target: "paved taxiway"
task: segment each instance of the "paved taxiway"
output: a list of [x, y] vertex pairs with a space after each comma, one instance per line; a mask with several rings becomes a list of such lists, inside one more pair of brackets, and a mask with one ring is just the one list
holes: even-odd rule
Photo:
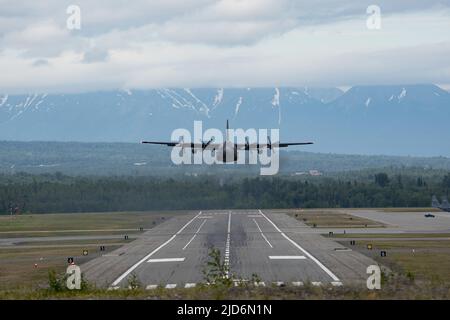
[[[383, 223], [388, 227], [390, 231], [414, 232], [418, 233], [422, 232], [427, 233], [445, 233], [450, 232], [450, 213], [444, 212], [431, 212], [436, 217], [432, 218], [427, 218], [424, 216], [427, 212], [386, 212], [370, 209], [372, 210], [361, 210], [358, 209], [354, 210], [349, 210], [344, 212], [352, 215], [363, 218]], [[385, 233], [388, 230], [384, 229]]]
[[303, 232], [312, 229], [292, 217], [282, 213], [273, 213], [263, 210], [243, 210], [241, 211], [205, 211], [194, 214], [175, 217], [142, 234], [138, 239], [114, 251], [92, 260], [80, 267], [88, 280], [104, 287], [128, 287], [128, 277], [134, 274], [144, 286], [151, 289], [161, 285], [168, 288], [193, 286], [204, 281], [203, 271], [207, 261], [210, 248], [220, 249], [224, 260], [230, 266], [230, 273], [239, 279], [248, 280], [255, 273], [262, 281], [261, 285], [283, 284], [300, 285], [308, 281], [315, 285], [328, 285], [365, 284], [367, 278], [366, 267], [376, 263], [369, 258], [357, 252], [349, 250], [334, 241], [313, 232]]

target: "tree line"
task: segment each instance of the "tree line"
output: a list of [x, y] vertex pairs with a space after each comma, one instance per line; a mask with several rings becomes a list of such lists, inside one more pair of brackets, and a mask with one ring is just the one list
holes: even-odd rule
[[450, 173], [434, 175], [420, 176], [405, 173], [397, 174], [388, 174], [384, 172], [370, 173], [360, 173], [356, 172], [352, 175], [325, 177], [252, 177], [224, 180], [206, 176], [192, 177], [180, 179], [130, 176], [112, 177], [101, 177], [67, 176], [60, 173], [40, 175], [34, 175], [22, 173], [11, 175], [0, 175], [0, 214], [12, 213], [83, 212], [197, 209], [277, 208], [319, 208], [378, 207], [429, 207], [432, 195], [447, 196], [450, 188]]

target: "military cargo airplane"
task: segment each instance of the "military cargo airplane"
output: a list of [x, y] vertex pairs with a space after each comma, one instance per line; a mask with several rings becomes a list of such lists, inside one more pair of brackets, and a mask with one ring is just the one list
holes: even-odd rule
[[284, 143], [276, 142], [272, 143], [269, 136], [267, 138], [267, 143], [262, 144], [260, 143], [249, 143], [248, 137], [245, 137], [245, 144], [234, 143], [230, 140], [229, 133], [229, 123], [227, 119], [225, 135], [227, 137], [223, 143], [213, 143], [213, 138], [206, 142], [196, 143], [192, 142], [186, 143], [182, 141], [177, 142], [141, 141], [141, 143], [146, 144], [165, 145], [171, 147], [180, 147], [183, 149], [191, 149], [192, 153], [199, 151], [209, 150], [214, 151], [218, 162], [236, 162], [238, 159], [238, 150], [255, 150], [261, 153], [266, 148], [270, 150], [284, 147], [300, 145], [309, 145], [314, 143], [312, 142], [302, 142]]

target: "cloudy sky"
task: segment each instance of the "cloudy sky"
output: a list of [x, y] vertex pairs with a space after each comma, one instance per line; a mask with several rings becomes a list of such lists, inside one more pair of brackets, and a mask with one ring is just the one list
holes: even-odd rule
[[[130, 1], [112, 0], [39, 0], [0, 0], [0, 92], [73, 92], [122, 88], [193, 87], [315, 86], [333, 86], [346, 87], [357, 84], [394, 84], [435, 83], [450, 90], [450, 0], [437, 1], [409, 0], [353, 0], [292, 1], [288, 0], [137, 0]], [[381, 29], [368, 29], [368, 5], [377, 5], [381, 10]], [[67, 20], [74, 22], [72, 14], [66, 11], [71, 4], [80, 8], [81, 28], [72, 30], [67, 27]]]

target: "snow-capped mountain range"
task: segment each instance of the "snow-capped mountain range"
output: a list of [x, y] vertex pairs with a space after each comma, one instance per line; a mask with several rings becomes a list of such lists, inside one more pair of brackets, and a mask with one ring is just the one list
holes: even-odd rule
[[177, 128], [192, 129], [194, 120], [204, 120], [204, 129], [211, 127], [222, 129], [227, 118], [234, 128], [280, 128], [281, 139], [285, 141], [312, 140], [317, 144], [307, 147], [308, 151], [347, 153], [413, 155], [439, 155], [450, 156], [450, 93], [434, 85], [424, 84], [397, 86], [355, 86], [345, 92], [336, 88], [204, 88], [200, 89], [170, 88], [143, 90], [124, 90], [71, 94], [42, 94], [16, 95], [0, 94], [0, 140], [100, 141], [111, 142], [138, 142], [143, 139], [170, 140], [170, 133]]

